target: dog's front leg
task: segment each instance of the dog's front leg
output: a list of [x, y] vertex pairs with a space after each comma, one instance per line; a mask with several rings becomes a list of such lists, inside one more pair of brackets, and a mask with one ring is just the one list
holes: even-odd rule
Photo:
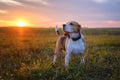
[[70, 52], [67, 52], [66, 56], [65, 57], [65, 67], [68, 67], [69, 65], [69, 61], [71, 54], [70, 56]]

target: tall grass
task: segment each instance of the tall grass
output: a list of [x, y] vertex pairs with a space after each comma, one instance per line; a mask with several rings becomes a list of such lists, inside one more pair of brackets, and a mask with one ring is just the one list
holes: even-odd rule
[[77, 56], [71, 58], [70, 65], [68, 71], [64, 66], [64, 53], [59, 55], [59, 57], [57, 61], [56, 66], [52, 66], [53, 52], [54, 54], [55, 45], [57, 38], [55, 34], [54, 29], [48, 29], [20, 28], [0, 28], [0, 79], [5, 80], [119, 80], [120, 78], [120, 30], [118, 29], [110, 30], [112, 29], [105, 29], [107, 30], [99, 29], [86, 29], [84, 30], [86, 45], [85, 58], [86, 62], [85, 65], [81, 65], [80, 62], [80, 58], [81, 57]]

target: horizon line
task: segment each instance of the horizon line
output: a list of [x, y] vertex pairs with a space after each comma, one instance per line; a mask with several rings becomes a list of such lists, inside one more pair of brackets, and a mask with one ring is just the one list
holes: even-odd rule
[[[56, 28], [52, 26], [51, 27], [47, 27], [39, 26], [26, 26], [22, 27], [14, 26], [0, 26], [0, 28]], [[85, 29], [89, 28], [87, 29], [92, 28], [99, 28], [97, 29], [102, 28], [120, 28], [120, 27], [106, 27], [108, 26], [104, 27], [84, 27], [84, 26], [81, 28], [87, 28]], [[60, 28], [62, 28], [61, 26]]]

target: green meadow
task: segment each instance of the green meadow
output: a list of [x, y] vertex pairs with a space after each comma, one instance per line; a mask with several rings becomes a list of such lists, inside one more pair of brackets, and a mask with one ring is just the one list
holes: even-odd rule
[[[67, 70], [64, 66], [64, 58], [65, 54], [63, 53], [60, 54], [57, 60], [56, 66], [52, 66], [53, 54], [54, 54], [55, 46], [57, 38], [55, 31], [51, 28], [47, 29], [48, 28], [17, 28], [13, 27], [15, 28], [0, 28], [0, 80], [120, 80], [120, 29], [83, 29], [83, 32], [85, 36], [86, 48], [86, 50], [84, 54], [86, 63], [84, 65], [80, 64], [80, 57], [78, 56], [73, 56], [70, 61], [70, 65], [68, 69]], [[62, 31], [61, 29], [61, 33], [62, 35]]]

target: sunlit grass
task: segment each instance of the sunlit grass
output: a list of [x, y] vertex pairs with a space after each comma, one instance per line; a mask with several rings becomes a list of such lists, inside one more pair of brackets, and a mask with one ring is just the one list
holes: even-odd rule
[[81, 62], [80, 61], [79, 57], [73, 57], [70, 63], [70, 66], [68, 70], [65, 69], [64, 64], [64, 54], [61, 54], [58, 59], [56, 66], [54, 67], [50, 64], [52, 64], [53, 55], [55, 47], [56, 40], [57, 38], [55, 34], [54, 29], [42, 29], [22, 28], [24, 29], [16, 28], [0, 28], [0, 37], [1, 35], [0, 44], [0, 79], [7, 80], [5, 79], [18, 80], [68, 80], [115, 80], [120, 79], [120, 72], [119, 68], [120, 64], [120, 38], [120, 34], [119, 30], [106, 30], [103, 32], [104, 30], [100, 30], [96, 32], [95, 31], [97, 30], [84, 30], [85, 37], [86, 43], [86, 47], [85, 56], [86, 64], [84, 65], [78, 64]]

